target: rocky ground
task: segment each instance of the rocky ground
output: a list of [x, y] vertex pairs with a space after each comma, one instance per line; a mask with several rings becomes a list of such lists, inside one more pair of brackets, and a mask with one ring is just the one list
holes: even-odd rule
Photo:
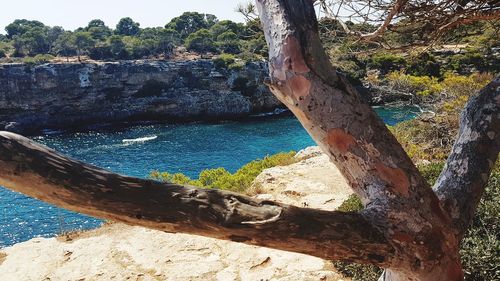
[[[202, 280], [347, 280], [336, 273], [329, 261], [304, 255], [184, 234], [173, 234], [115, 223], [111, 223], [95, 230], [47, 239], [38, 238], [0, 250], [0, 280]], [[288, 166], [272, 168], [264, 171], [254, 182], [253, 191], [260, 198], [272, 199], [295, 205], [332, 210], [339, 206], [349, 195], [351, 191], [338, 171], [317, 148], [309, 148], [298, 153], [299, 162]]]

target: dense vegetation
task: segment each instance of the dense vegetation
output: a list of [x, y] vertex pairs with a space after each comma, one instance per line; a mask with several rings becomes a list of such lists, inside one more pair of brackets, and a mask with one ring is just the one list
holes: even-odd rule
[[220, 21], [213, 15], [194, 12], [187, 12], [173, 19], [163, 27], [147, 28], [141, 28], [139, 23], [128, 17], [121, 19], [114, 29], [107, 26], [103, 21], [98, 19], [90, 21], [87, 26], [79, 28], [74, 31], [68, 31], [59, 26], [51, 27], [38, 21], [22, 19], [16, 20], [5, 28], [6, 35], [0, 35], [0, 58], [7, 62], [19, 60], [23, 58], [29, 62], [44, 62], [50, 60], [55, 56], [66, 57], [88, 55], [91, 59], [100, 60], [140, 59], [145, 58], [169, 58], [173, 53], [175, 48], [184, 47], [189, 51], [200, 53], [224, 53], [237, 55], [251, 59], [261, 58], [266, 52], [266, 43], [258, 22], [250, 21], [244, 24], [225, 20]]
[[192, 179], [181, 173], [172, 174], [165, 172], [153, 171], [150, 175], [151, 179], [179, 184], [185, 184], [207, 188], [215, 188], [244, 193], [258, 193], [258, 190], [251, 190], [252, 183], [259, 174], [265, 169], [277, 166], [284, 166], [289, 165], [298, 161], [294, 157], [296, 153], [293, 151], [285, 153], [279, 153], [271, 156], [267, 156], [262, 159], [257, 159], [246, 164], [234, 173], [229, 172], [223, 168], [208, 169], [201, 171], [197, 179]]

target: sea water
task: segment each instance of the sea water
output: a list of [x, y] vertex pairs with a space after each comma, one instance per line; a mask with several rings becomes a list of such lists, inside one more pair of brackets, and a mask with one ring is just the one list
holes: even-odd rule
[[[31, 138], [72, 157], [115, 172], [138, 177], [146, 177], [154, 170], [167, 171], [173, 173], [181, 172], [195, 179], [201, 170], [209, 168], [223, 167], [232, 172], [250, 161], [283, 151], [299, 150], [315, 144], [310, 137], [294, 117], [269, 117], [244, 121], [231, 121], [215, 123], [165, 124], [142, 125], [119, 129], [111, 129], [74, 133], [49, 133]], [[0, 187], [0, 248], [37, 237], [49, 237], [69, 231], [95, 228], [102, 224], [101, 220], [61, 209]], [[414, 108], [384, 108], [380, 107], [375, 109], [387, 124], [392, 125], [404, 120], [414, 118], [417, 112]]]

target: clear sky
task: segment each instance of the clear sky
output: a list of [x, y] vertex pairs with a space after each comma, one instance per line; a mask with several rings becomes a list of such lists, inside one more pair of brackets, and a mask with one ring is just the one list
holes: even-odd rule
[[5, 34], [5, 26], [17, 19], [38, 20], [49, 26], [59, 25], [68, 30], [73, 30], [79, 27], [86, 26], [91, 19], [101, 19], [109, 26], [114, 28], [121, 17], [130, 17], [135, 21], [140, 23], [142, 27], [149, 27], [164, 26], [170, 19], [188, 11], [214, 14], [220, 19], [228, 19], [239, 22], [243, 22], [243, 17], [234, 11], [238, 3], [247, 2], [243, 0], [16, 0], [0, 1], [0, 33]]

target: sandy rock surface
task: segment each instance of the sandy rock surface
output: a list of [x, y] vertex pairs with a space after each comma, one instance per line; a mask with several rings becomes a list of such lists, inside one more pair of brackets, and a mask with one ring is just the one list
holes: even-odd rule
[[[172, 234], [138, 227], [134, 227], [116, 223], [104, 226], [98, 229], [62, 237], [46, 239], [38, 238], [0, 250], [0, 280], [173, 280], [322, 280], [347, 280], [334, 271], [329, 261], [304, 255], [197, 236], [181, 234]], [[274, 199], [286, 203], [330, 210], [334, 209], [351, 193], [342, 177], [334, 166], [314, 147], [301, 152], [297, 156], [302, 161], [285, 167], [277, 167], [266, 170], [256, 179], [255, 183], [261, 192], [257, 197]]]
[[347, 199], [352, 192], [345, 180], [333, 163], [330, 162], [327, 155], [323, 154], [318, 147], [309, 147], [297, 153], [296, 158], [301, 159], [297, 163], [287, 166], [280, 166], [264, 170], [255, 180], [253, 184], [253, 189], [260, 190], [261, 194], [256, 195], [257, 198], [269, 200], [274, 200], [293, 205], [304, 207], [316, 208], [326, 210], [334, 210], [343, 202]]

